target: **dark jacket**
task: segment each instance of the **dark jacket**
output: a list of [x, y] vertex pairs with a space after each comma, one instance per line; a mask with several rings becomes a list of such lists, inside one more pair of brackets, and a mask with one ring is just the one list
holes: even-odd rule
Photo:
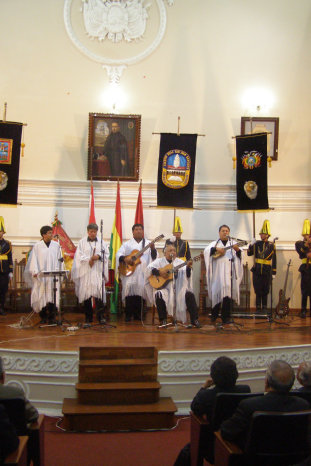
[[12, 272], [13, 272], [12, 248], [11, 242], [4, 239], [3, 239], [1, 240], [0, 241], [0, 273], [8, 274]]
[[212, 420], [213, 411], [215, 403], [216, 395], [219, 393], [250, 393], [250, 387], [247, 385], [235, 385], [229, 388], [231, 389], [226, 389], [215, 386], [212, 388], [204, 389], [206, 388], [201, 388], [194, 398], [191, 404], [191, 409], [195, 414], [200, 415], [206, 415], [208, 421]]
[[241, 401], [236, 411], [231, 418], [223, 422], [220, 429], [222, 437], [226, 440], [233, 441], [243, 448], [245, 444], [251, 421], [252, 414], [257, 411], [291, 412], [309, 409], [310, 405], [307, 401], [301, 398], [275, 392], [269, 392], [262, 396], [255, 397]]
[[[271, 265], [272, 267], [272, 274], [275, 275], [276, 273], [276, 255], [275, 244], [271, 242], [266, 242], [259, 240], [261, 241], [256, 241], [255, 245], [250, 245], [247, 251], [247, 255], [250, 256], [255, 255], [255, 263], [251, 270], [253, 272], [258, 275], [270, 275], [271, 271]], [[264, 262], [271, 262], [267, 263]]]

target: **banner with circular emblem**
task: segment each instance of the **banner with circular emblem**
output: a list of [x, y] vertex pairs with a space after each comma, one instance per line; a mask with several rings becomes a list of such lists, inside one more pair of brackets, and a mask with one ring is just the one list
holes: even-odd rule
[[258, 133], [256, 134], [236, 136], [236, 162], [237, 160], [236, 171], [237, 209], [245, 211], [265, 210], [269, 209], [267, 186], [267, 133]]
[[158, 172], [157, 201], [158, 206], [178, 207], [193, 208], [193, 193], [195, 169], [196, 146], [197, 134], [187, 134], [161, 133], [160, 151], [159, 155]]
[[15, 122], [0, 122], [0, 204], [9, 204], [16, 205], [17, 203], [19, 174], [21, 141], [23, 124]]

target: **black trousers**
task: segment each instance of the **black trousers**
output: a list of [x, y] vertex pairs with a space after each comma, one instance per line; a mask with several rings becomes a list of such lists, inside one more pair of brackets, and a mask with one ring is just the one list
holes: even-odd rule
[[[85, 317], [86, 321], [91, 322], [93, 321], [93, 312], [92, 297], [89, 298], [83, 302], [85, 314]], [[95, 309], [98, 314], [99, 319], [99, 321], [101, 316], [100, 314], [104, 312], [104, 306], [102, 300], [98, 298], [94, 298], [95, 300]]]
[[142, 297], [137, 295], [133, 295], [135, 296], [127, 296], [125, 299], [125, 316], [126, 320], [131, 320], [132, 316], [135, 320], [141, 320], [142, 311], [144, 308], [144, 301]]
[[[187, 291], [185, 294], [185, 300], [187, 309], [190, 315], [190, 319], [192, 324], [198, 319], [198, 310], [194, 294], [191, 292]], [[159, 318], [160, 322], [167, 319], [167, 313], [165, 301], [162, 298], [159, 292], [159, 296], [156, 297], [156, 304]]]
[[213, 307], [211, 312], [212, 318], [213, 319], [217, 319], [220, 310], [221, 308], [221, 317], [223, 322], [227, 321], [230, 317], [231, 303], [232, 301], [232, 309], [233, 307], [233, 301], [230, 297], [226, 297], [224, 298], [223, 298], [222, 302], [218, 303]]
[[5, 300], [6, 294], [8, 290], [9, 279], [9, 275], [4, 273], [0, 273], [0, 308], [3, 309], [4, 309]]
[[255, 273], [253, 273], [253, 283], [254, 289], [256, 296], [256, 308], [267, 307], [267, 297], [269, 293], [270, 287], [270, 275], [259, 275]]
[[303, 270], [301, 273], [301, 308], [306, 311], [307, 305], [307, 301], [309, 295], [310, 312], [311, 310], [311, 271], [307, 270]]

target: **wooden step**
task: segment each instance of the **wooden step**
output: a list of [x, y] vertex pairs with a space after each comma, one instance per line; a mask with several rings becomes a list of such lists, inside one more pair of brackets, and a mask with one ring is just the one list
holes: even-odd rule
[[157, 360], [157, 349], [154, 347], [80, 347], [80, 353], [79, 357], [80, 361], [86, 359], [86, 360], [95, 359], [132, 359], [136, 358], [141, 359], [153, 359]]
[[76, 389], [78, 393], [78, 402], [82, 404], [100, 404], [111, 405], [118, 404], [122, 405], [133, 404], [139, 404], [154, 403], [158, 401], [159, 397], [160, 384], [157, 382], [133, 382], [129, 383], [76, 383]]
[[82, 383], [95, 382], [99, 383], [104, 382], [130, 382], [139, 381], [143, 382], [148, 381], [156, 381], [157, 377], [157, 362], [151, 359], [131, 359], [103, 360], [98, 359], [94, 360], [83, 360], [79, 362], [79, 382]]
[[160, 398], [158, 402], [149, 404], [139, 405], [126, 405], [121, 406], [115, 405], [100, 405], [102, 406], [79, 404], [76, 399], [65, 398], [63, 404], [63, 410], [64, 420], [63, 425], [66, 430], [73, 431], [92, 431], [107, 430], [111, 431], [122, 430], [130, 430], [171, 428], [175, 425], [175, 413], [177, 409], [171, 398]]

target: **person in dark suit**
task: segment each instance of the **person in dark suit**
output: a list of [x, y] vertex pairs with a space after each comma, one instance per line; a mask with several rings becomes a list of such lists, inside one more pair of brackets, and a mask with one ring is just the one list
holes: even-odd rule
[[240, 448], [244, 448], [253, 413], [257, 411], [291, 412], [310, 409], [309, 403], [305, 400], [301, 398], [288, 395], [295, 379], [295, 375], [294, 371], [290, 365], [284, 361], [276, 360], [271, 363], [266, 372], [265, 385], [265, 395], [260, 396], [241, 401], [236, 411], [231, 418], [223, 422], [220, 429], [223, 439], [235, 442]]
[[7, 399], [20, 398], [25, 401], [25, 410], [26, 424], [30, 424], [37, 421], [39, 414], [37, 410], [30, 402], [25, 396], [24, 391], [19, 387], [14, 386], [10, 385], [4, 385], [5, 379], [5, 372], [2, 358], [0, 356], [0, 404], [2, 399]]
[[8, 290], [10, 278], [12, 280], [13, 274], [12, 246], [10, 242], [3, 237], [5, 233], [4, 221], [3, 217], [0, 217], [0, 315], [5, 315], [4, 309], [6, 294]]
[[301, 264], [299, 268], [299, 272], [301, 273], [301, 308], [300, 317], [305, 318], [307, 314], [307, 301], [309, 295], [310, 315], [311, 317], [311, 236], [310, 221], [309, 219], [305, 219], [302, 232], [303, 240], [295, 242], [295, 248], [301, 260]]
[[309, 362], [302, 362], [298, 368], [297, 373], [297, 378], [298, 382], [302, 385], [298, 390], [299, 391], [310, 392], [311, 394], [311, 363]]
[[9, 420], [8, 416], [5, 409], [3, 405], [0, 404], [0, 464], [4, 464], [3, 463], [7, 455], [11, 453], [17, 449], [19, 444], [19, 439], [13, 426]]
[[[216, 359], [211, 366], [210, 379], [209, 377], [195, 396], [191, 404], [191, 410], [197, 415], [202, 415], [210, 422], [212, 421], [215, 402], [217, 393], [250, 393], [250, 387], [247, 385], [236, 385], [236, 382], [239, 376], [235, 361], [227, 357], [223, 356]], [[190, 442], [180, 451], [174, 466], [191, 466], [190, 449]], [[201, 452], [203, 456], [208, 456], [211, 461], [213, 460], [214, 436], [212, 426], [211, 427], [210, 436], [208, 436], [205, 446], [204, 451]]]

